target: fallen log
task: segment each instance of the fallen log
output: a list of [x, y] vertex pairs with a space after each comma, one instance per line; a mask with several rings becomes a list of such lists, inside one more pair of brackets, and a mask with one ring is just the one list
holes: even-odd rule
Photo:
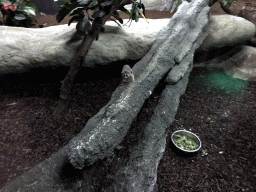
[[[157, 177], [157, 168], [160, 161], [165, 150], [166, 143], [166, 139], [168, 132], [168, 128], [174, 120], [179, 104], [180, 96], [184, 94], [187, 86], [189, 75], [193, 67], [194, 52], [201, 44], [207, 35], [207, 34], [201, 32], [200, 22], [197, 21], [197, 26], [193, 29], [189, 28], [193, 34], [199, 33], [202, 35], [198, 38], [190, 38], [187, 42], [192, 42], [194, 43], [189, 52], [185, 57], [183, 56], [180, 62], [176, 63], [168, 73], [167, 77], [165, 79], [166, 86], [162, 92], [159, 100], [157, 106], [156, 106], [149, 122], [142, 131], [142, 135], [140, 141], [134, 148], [130, 149], [129, 159], [127, 163], [119, 167], [119, 171], [112, 178], [112, 184], [107, 191], [119, 191], [115, 189], [121, 189], [124, 191], [157, 191], [156, 183]], [[200, 13], [196, 19], [202, 19], [206, 21], [208, 17], [206, 13], [210, 9], [206, 9]], [[182, 44], [184, 49], [187, 45]]]
[[[72, 139], [69, 144], [68, 158], [73, 166], [78, 169], [91, 165], [98, 160], [112, 155], [115, 148], [124, 138], [132, 122], [135, 118], [140, 110], [144, 102], [151, 94], [158, 83], [168, 72], [175, 65], [179, 65], [182, 61], [190, 52], [197, 40], [202, 34], [203, 28], [208, 22], [208, 17], [209, 7], [205, 7], [208, 1], [199, 0], [191, 4], [185, 2], [174, 16], [166, 27], [160, 31], [150, 51], [134, 67], [135, 82], [130, 84], [122, 84], [116, 89], [107, 105], [101, 109], [99, 113], [89, 120], [85, 127], [78, 136]], [[185, 13], [181, 10], [187, 10], [188, 13]], [[202, 44], [196, 46], [198, 47]]]

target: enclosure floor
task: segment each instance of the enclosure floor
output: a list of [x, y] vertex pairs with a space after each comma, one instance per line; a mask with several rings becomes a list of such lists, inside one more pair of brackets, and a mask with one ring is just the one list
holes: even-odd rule
[[[170, 128], [170, 132], [180, 129], [188, 129], [199, 135], [202, 141], [202, 150], [193, 157], [182, 157], [173, 152], [169, 147], [169, 136], [167, 140], [166, 150], [158, 169], [158, 182], [159, 191], [256, 191], [256, 168], [255, 164], [256, 158], [255, 150], [256, 146], [256, 87], [255, 83], [236, 80], [229, 77], [221, 71], [194, 68], [191, 74], [187, 91], [182, 97], [177, 115], [173, 124]], [[80, 72], [74, 88], [72, 105], [68, 113], [58, 118], [52, 116], [59, 94], [60, 82], [65, 76], [67, 69], [50, 70], [46, 69], [38, 71], [34, 70], [29, 73], [10, 75], [0, 75], [0, 189], [6, 182], [11, 181], [49, 157], [62, 147], [84, 127], [89, 118], [93, 117], [109, 100], [113, 92], [120, 82], [120, 77], [107, 77], [103, 79], [97, 78], [93, 80], [84, 80], [83, 76], [84, 70]], [[38, 24], [45, 24], [49, 26], [57, 25], [56, 16], [40, 16], [36, 16]], [[167, 12], [147, 11], [146, 16], [153, 19], [169, 18], [173, 15]], [[248, 2], [256, 6], [256, 2], [239, 0], [232, 9], [238, 11]], [[224, 14], [217, 3], [212, 8], [211, 14]], [[65, 18], [60, 24], [67, 24], [70, 18]], [[121, 18], [127, 18], [127, 16], [121, 14]]]

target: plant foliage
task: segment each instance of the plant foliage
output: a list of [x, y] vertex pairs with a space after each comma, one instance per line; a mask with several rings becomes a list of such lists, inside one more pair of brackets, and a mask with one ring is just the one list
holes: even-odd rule
[[229, 8], [231, 5], [237, 2], [237, 0], [220, 0], [223, 1], [225, 7]]
[[12, 1], [6, 0], [0, 0], [0, 4], [1, 12], [3, 15], [3, 20], [8, 24], [6, 25], [17, 26], [23, 26], [27, 27], [31, 24], [36, 22], [33, 18], [38, 12], [38, 10], [32, 0], [10, 0]]
[[[103, 24], [102, 17], [110, 12], [111, 6], [114, 2], [114, 0], [59, 0], [65, 3], [65, 5], [60, 6], [59, 12], [56, 16], [56, 20], [57, 20], [59, 24], [66, 16], [73, 16], [70, 20], [68, 24], [69, 25], [74, 21], [78, 21], [76, 28], [78, 32], [78, 34], [83, 35], [85, 35], [89, 33], [89, 32], [93, 32], [102, 28]], [[143, 4], [140, 0], [140, 3], [135, 0], [133, 0], [133, 5], [131, 11], [129, 11], [122, 6], [120, 8], [121, 11], [130, 16], [130, 20], [135, 20], [137, 23], [139, 19], [139, 15], [145, 14], [145, 8]], [[111, 15], [115, 18], [122, 24], [123, 24], [123, 20], [120, 18], [119, 13], [116, 11]], [[84, 9], [87, 13], [88, 10], [93, 10], [94, 12], [92, 16], [92, 18], [87, 15], [84, 14]]]
[[78, 34], [84, 35], [88, 34], [92, 27], [92, 25], [91, 21], [90, 21], [88, 16], [86, 15], [85, 14], [84, 18], [83, 18], [77, 23], [76, 27]]

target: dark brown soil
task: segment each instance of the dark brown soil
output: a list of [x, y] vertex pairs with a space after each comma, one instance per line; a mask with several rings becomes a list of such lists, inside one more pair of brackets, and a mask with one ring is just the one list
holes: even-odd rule
[[[256, 155], [255, 151], [256, 143], [256, 84], [251, 82], [236, 80], [226, 75], [221, 70], [199, 69], [194, 68], [185, 94], [181, 97], [179, 109], [174, 122], [170, 129], [172, 132], [178, 129], [183, 129], [190, 130], [198, 135], [202, 142], [202, 148], [200, 152], [194, 156], [190, 157], [183, 157], [176, 154], [167, 146], [165, 153], [158, 169], [158, 182], [160, 191], [195, 191], [199, 192], [204, 191], [256, 191]], [[167, 143], [171, 142], [169, 137]]]
[[[170, 129], [170, 133], [178, 129], [186, 129], [198, 134], [202, 141], [202, 149], [196, 155], [189, 157], [180, 156], [172, 151], [169, 146], [170, 135], [167, 142], [166, 150], [158, 169], [158, 182], [159, 191], [199, 191], [251, 191], [256, 191], [256, 155], [255, 151], [256, 145], [256, 82], [248, 82], [234, 79], [224, 74], [223, 70], [203, 69], [195, 68], [192, 72], [186, 93], [182, 96], [179, 109], [174, 122]], [[11, 181], [38, 164], [67, 144], [70, 139], [80, 132], [88, 120], [98, 112], [109, 100], [113, 92], [120, 82], [120, 77], [111, 75], [101, 76], [95, 75], [95, 79], [88, 79], [85, 74], [88, 73], [88, 69], [83, 69], [78, 75], [73, 92], [73, 100], [69, 112], [59, 118], [52, 116], [59, 94], [60, 82], [65, 76], [68, 68], [54, 69], [35, 69], [28, 73], [9, 75], [0, 75], [0, 179], [0, 189], [6, 182]], [[47, 23], [47, 26], [57, 25], [55, 16], [36, 16], [38, 24]], [[148, 18], [170, 18], [172, 13], [152, 11], [146, 13]], [[231, 8], [238, 11], [247, 2], [255, 3], [256, 2], [240, 0]], [[224, 14], [217, 4], [212, 7], [211, 14]], [[61, 24], [67, 23], [70, 19], [66, 18]], [[91, 73], [98, 74], [95, 70]]]

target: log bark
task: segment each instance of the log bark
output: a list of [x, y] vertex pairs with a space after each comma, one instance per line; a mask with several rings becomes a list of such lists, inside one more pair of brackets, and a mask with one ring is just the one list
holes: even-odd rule
[[[169, 70], [175, 65], [179, 64], [190, 51], [194, 44], [199, 35], [196, 18], [191, 19], [191, 15], [187, 14], [181, 15], [176, 13], [172, 20], [180, 20], [180, 23], [170, 22], [168, 26], [158, 33], [156, 40], [148, 54], [143, 57], [141, 61], [136, 64], [133, 69], [136, 81], [131, 84], [121, 84], [112, 95], [111, 99], [107, 105], [101, 109], [99, 113], [89, 120], [87, 124], [79, 136], [71, 140], [69, 144], [69, 149], [68, 156], [71, 163], [76, 169], [81, 169], [85, 166], [89, 166], [99, 159], [102, 159], [113, 154], [113, 151], [118, 144], [122, 141], [128, 130], [132, 122], [136, 117], [144, 102], [151, 94], [158, 83]], [[193, 16], [197, 18], [200, 12], [193, 7], [192, 8]], [[187, 10], [190, 5], [184, 2], [184, 6], [187, 5]], [[200, 0], [196, 2], [201, 2]]]
[[[209, 18], [209, 13], [208, 0], [196, 0], [190, 3], [184, 2], [172, 18], [167, 26], [160, 31], [151, 49], [147, 55], [133, 67], [136, 82], [128, 84], [120, 84], [113, 94], [108, 104], [99, 111], [99, 113], [89, 120], [84, 129], [64, 147], [55, 154], [11, 183], [3, 187], [1, 191], [106, 191], [132, 191], [136, 192], [157, 190], [156, 183], [157, 167], [165, 149], [166, 136], [168, 132], [168, 128], [172, 122], [176, 113], [179, 102], [179, 98], [185, 91], [190, 71], [192, 68], [193, 59], [195, 50], [200, 46], [207, 35], [205, 28], [208, 26]], [[147, 98], [149, 98], [160, 80], [165, 80], [165, 87], [161, 95], [158, 103], [150, 120], [141, 131], [141, 138], [135, 146], [127, 147], [125, 159], [120, 160], [113, 151], [118, 151], [128, 132], [132, 123], [137, 116]], [[108, 168], [111, 170], [115, 169], [117, 172], [103, 174], [102, 172]], [[97, 182], [110, 183], [107, 187], [97, 186]], [[99, 169], [102, 165], [103, 169]]]

